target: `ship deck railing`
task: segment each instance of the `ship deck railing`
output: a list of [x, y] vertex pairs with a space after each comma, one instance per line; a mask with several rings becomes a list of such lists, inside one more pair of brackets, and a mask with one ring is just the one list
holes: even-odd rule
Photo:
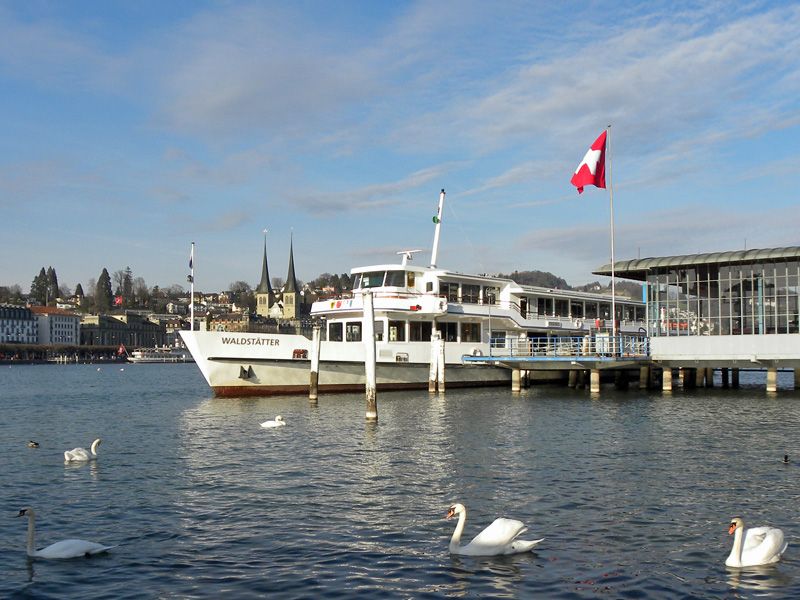
[[463, 357], [470, 362], [509, 362], [586, 361], [632, 361], [639, 362], [650, 358], [649, 337], [640, 335], [615, 335], [599, 333], [592, 335], [566, 337], [496, 338], [492, 339], [488, 356]]

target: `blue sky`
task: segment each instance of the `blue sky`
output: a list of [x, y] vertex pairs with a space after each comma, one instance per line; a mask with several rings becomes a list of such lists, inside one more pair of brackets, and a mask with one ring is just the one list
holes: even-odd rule
[[187, 285], [189, 248], [194, 240], [196, 289], [219, 292], [235, 281], [258, 284], [266, 228], [270, 275], [285, 278], [292, 231], [297, 275], [302, 281], [366, 264], [398, 261], [397, 251], [420, 248], [414, 264], [428, 266], [439, 190], [447, 190], [438, 266], [474, 274], [536, 269], [555, 273], [574, 286], [599, 279], [590, 272], [610, 261], [609, 192], [589, 186], [580, 197], [568, 180], [593, 141], [610, 124], [616, 259], [799, 244], [800, 134], [800, 4], [777, 2], [444, 2], [230, 2], [226, 1], [78, 2], [12, 0], [0, 4], [0, 245], [0, 285], [19, 284], [26, 293], [40, 268], [54, 266], [61, 284], [71, 286], [128, 267], [151, 286]]

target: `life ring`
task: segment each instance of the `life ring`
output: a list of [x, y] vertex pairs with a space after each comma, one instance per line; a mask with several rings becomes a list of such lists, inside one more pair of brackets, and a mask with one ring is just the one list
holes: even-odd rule
[[576, 319], [574, 322], [574, 324], [575, 328], [580, 329], [581, 329], [583, 325], [583, 321], [580, 319]]
[[439, 311], [442, 312], [447, 312], [448, 306], [447, 301], [445, 300], [440, 300], [439, 305]]

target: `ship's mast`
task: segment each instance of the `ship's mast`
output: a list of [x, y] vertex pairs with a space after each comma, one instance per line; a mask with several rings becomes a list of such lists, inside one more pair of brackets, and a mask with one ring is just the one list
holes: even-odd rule
[[442, 217], [445, 192], [442, 188], [440, 196], [437, 215], [433, 220], [435, 224], [435, 231], [431, 259], [431, 268], [435, 268], [438, 257], [438, 250]]

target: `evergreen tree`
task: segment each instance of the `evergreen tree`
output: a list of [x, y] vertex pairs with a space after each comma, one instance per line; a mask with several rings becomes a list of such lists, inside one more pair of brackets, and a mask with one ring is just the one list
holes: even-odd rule
[[134, 301], [133, 288], [133, 280], [131, 268], [127, 266], [124, 272], [122, 283], [121, 295], [123, 299], [123, 305], [127, 307], [132, 306]]
[[30, 296], [38, 303], [42, 305], [46, 304], [48, 288], [47, 281], [47, 276], [44, 267], [42, 267], [39, 274], [34, 278], [31, 285]]
[[55, 305], [55, 301], [60, 296], [56, 272], [54, 268], [51, 265], [47, 270], [46, 274], [47, 294], [47, 302], [51, 305]]
[[96, 297], [95, 301], [98, 311], [102, 313], [107, 312], [113, 307], [113, 295], [110, 275], [109, 274], [106, 268], [104, 268], [97, 282]]
[[75, 290], [75, 295], [79, 297], [81, 297], [85, 296], [83, 289], [80, 283], [78, 283]]

